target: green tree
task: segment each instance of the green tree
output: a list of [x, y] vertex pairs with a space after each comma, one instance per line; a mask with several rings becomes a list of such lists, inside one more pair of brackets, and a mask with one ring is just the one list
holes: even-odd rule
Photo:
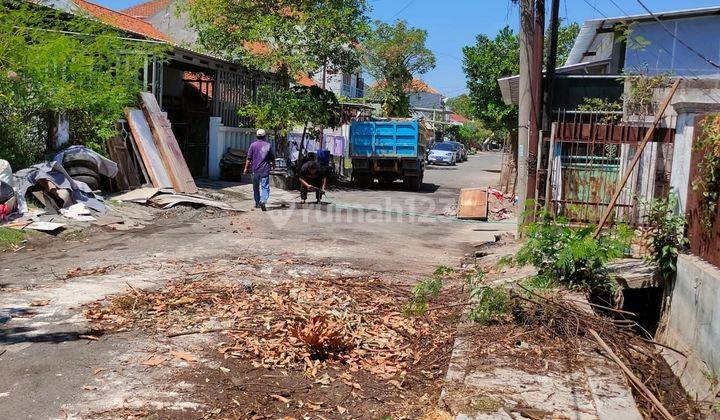
[[392, 24], [376, 21], [374, 29], [364, 44], [365, 56], [364, 62], [366, 70], [379, 82], [373, 92], [383, 103], [383, 114], [392, 117], [409, 117], [409, 102], [408, 93], [411, 89], [414, 75], [420, 75], [426, 73], [435, 67], [435, 57], [431, 50], [426, 46], [427, 32], [421, 29], [409, 27], [405, 21], [399, 20]]
[[266, 127], [274, 131], [276, 139], [284, 138], [287, 134], [288, 127], [303, 126], [303, 132], [299, 149], [302, 155], [304, 148], [306, 135], [310, 133], [312, 137], [319, 138], [322, 134], [321, 129], [327, 127], [336, 127], [340, 122], [340, 105], [334, 93], [315, 86], [310, 87], [296, 86], [289, 89], [265, 89], [260, 93], [261, 100], [247, 105], [239, 110], [239, 116], [251, 118], [253, 126], [260, 127]]
[[467, 78], [472, 115], [482, 122], [486, 127], [494, 131], [505, 132], [512, 130], [517, 126], [518, 116], [516, 106], [504, 104], [497, 79], [517, 74], [519, 70], [519, 47], [517, 35], [507, 25], [492, 39], [485, 35], [479, 35], [474, 46], [470, 46], [463, 48], [464, 59], [463, 68]]
[[480, 123], [476, 121], [471, 121], [459, 126], [451, 126], [446, 129], [446, 134], [470, 148], [478, 148], [486, 138], [493, 136], [493, 132], [487, 129]]
[[136, 102], [138, 92], [142, 90], [139, 74], [147, 58], [154, 54], [161, 55], [165, 49], [151, 43], [122, 40], [119, 33], [89, 19], [79, 18], [70, 19], [58, 12], [23, 2], [5, 2], [0, 7], [0, 156], [10, 161], [17, 168], [29, 165], [40, 159], [45, 147], [48, 123], [59, 113], [65, 113], [70, 119], [71, 142], [80, 143], [102, 152], [105, 140], [115, 134], [115, 122], [122, 117], [124, 108]]
[[354, 71], [360, 66], [358, 49], [351, 47], [364, 39], [368, 28], [367, 7], [366, 0], [195, 0], [189, 3], [190, 23], [197, 31], [199, 44], [209, 51], [243, 63], [253, 68], [265, 70], [278, 70], [287, 79], [301, 73], [314, 74], [325, 65], [329, 71], [337, 70]]
[[[576, 39], [580, 31], [580, 25], [574, 22], [566, 26], [562, 26], [562, 18], [559, 25], [561, 25], [558, 32], [557, 61], [557, 66], [562, 66], [565, 64]], [[545, 52], [545, 62], [547, 62], [547, 54], [549, 51], [549, 47], [550, 41], [548, 33], [545, 39], [544, 54]]]
[[[485, 35], [478, 35], [475, 45], [464, 47], [464, 69], [466, 76], [472, 115], [481, 121], [488, 128], [496, 132], [502, 132], [515, 131], [517, 124], [517, 110], [515, 106], [504, 103], [497, 79], [518, 74], [519, 70], [519, 38], [507, 25], [492, 39]], [[558, 65], [561, 66], [565, 63], [580, 29], [577, 23], [560, 27], [558, 35]], [[546, 46], [545, 53], [550, 49]], [[547, 37], [545, 43], [550, 42]]]
[[458, 96], [448, 99], [447, 104], [450, 109], [457, 114], [467, 118], [473, 118], [472, 103], [469, 96], [467, 94], [463, 94]]

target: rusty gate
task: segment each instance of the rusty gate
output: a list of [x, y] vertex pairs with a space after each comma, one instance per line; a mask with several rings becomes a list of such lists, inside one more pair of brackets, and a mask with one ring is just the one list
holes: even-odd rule
[[[536, 202], [546, 208], [552, 215], [565, 217], [570, 222], [593, 224], [598, 222], [611, 199], [623, 174], [629, 169], [629, 164], [649, 128], [637, 125], [617, 124], [609, 118], [597, 114], [561, 113], [548, 136], [540, 144], [538, 166], [538, 186]], [[640, 227], [646, 223], [645, 217], [648, 203], [654, 199], [668, 195], [672, 160], [674, 129], [658, 128], [644, 150], [641, 158], [624, 188], [617, 203], [613, 220]]]

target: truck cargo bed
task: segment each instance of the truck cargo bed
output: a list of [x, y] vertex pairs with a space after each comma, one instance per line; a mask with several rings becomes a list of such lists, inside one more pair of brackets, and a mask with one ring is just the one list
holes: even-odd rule
[[420, 151], [418, 121], [406, 121], [353, 122], [351, 129], [351, 157], [376, 157], [417, 158]]

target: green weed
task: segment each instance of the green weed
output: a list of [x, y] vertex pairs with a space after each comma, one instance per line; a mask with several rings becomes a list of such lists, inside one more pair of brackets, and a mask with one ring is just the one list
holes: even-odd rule
[[422, 281], [415, 286], [412, 291], [412, 297], [403, 309], [403, 314], [406, 316], [420, 316], [425, 314], [429, 308], [429, 302], [439, 296], [442, 288], [442, 279], [435, 276], [434, 278]]
[[21, 231], [13, 229], [8, 228], [0, 227], [0, 250], [8, 249], [19, 245], [25, 238], [25, 233]]
[[540, 214], [537, 222], [529, 224], [525, 230], [525, 242], [513, 260], [516, 265], [532, 265], [537, 268], [539, 277], [545, 277], [537, 283], [547, 285], [553, 282], [571, 288], [579, 287], [592, 290], [610, 287], [612, 280], [608, 275], [606, 267], [610, 260], [622, 257], [629, 246], [633, 233], [631, 229], [624, 225], [618, 225], [608, 230], [595, 239], [593, 235], [595, 228], [591, 226], [578, 228], [569, 226], [563, 218], [552, 219], [548, 214]]
[[456, 274], [456, 270], [453, 268], [445, 266], [438, 266], [434, 272], [433, 275], [436, 277], [444, 277], [450, 275]]
[[482, 324], [499, 321], [504, 317], [510, 313], [511, 305], [511, 301], [508, 290], [500, 287], [496, 288], [486, 287], [477, 291], [476, 297], [477, 303], [470, 309], [468, 317], [471, 321]]
[[552, 277], [543, 275], [535, 275], [537, 276], [532, 276], [523, 281], [522, 284], [525, 288], [532, 290], [545, 290], [550, 289], [556, 286], [556, 284]]

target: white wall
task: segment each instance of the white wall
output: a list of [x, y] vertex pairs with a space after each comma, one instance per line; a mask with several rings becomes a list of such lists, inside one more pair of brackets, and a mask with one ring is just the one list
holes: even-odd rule
[[443, 103], [442, 102], [443, 96], [439, 94], [427, 92], [414, 92], [409, 95], [409, 101], [411, 107], [422, 108], [431, 108], [438, 109], [442, 108]]

